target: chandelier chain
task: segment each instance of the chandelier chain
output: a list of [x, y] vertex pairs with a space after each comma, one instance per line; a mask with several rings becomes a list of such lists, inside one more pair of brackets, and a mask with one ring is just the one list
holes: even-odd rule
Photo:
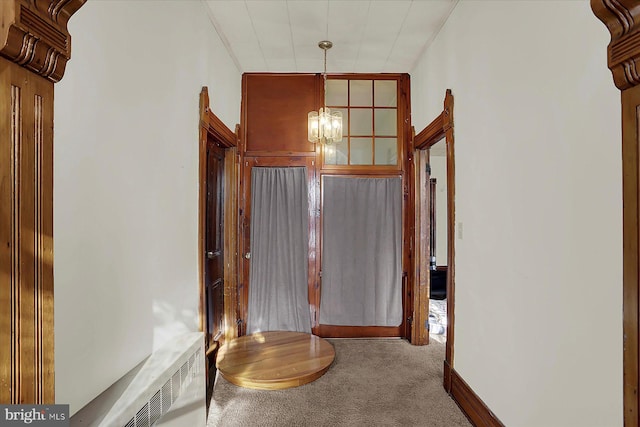
[[320, 144], [327, 145], [338, 143], [342, 140], [342, 113], [339, 111], [332, 112], [327, 107], [327, 50], [333, 46], [332, 41], [324, 40], [318, 43], [318, 47], [324, 50], [323, 84], [323, 107], [318, 111], [312, 111], [308, 113], [308, 140], [313, 143], [319, 142]]
[[327, 67], [327, 50], [325, 47], [324, 52], [324, 69], [323, 78], [324, 94], [323, 99], [324, 109], [326, 112], [326, 106], [327, 86], [327, 71], [326, 73]]

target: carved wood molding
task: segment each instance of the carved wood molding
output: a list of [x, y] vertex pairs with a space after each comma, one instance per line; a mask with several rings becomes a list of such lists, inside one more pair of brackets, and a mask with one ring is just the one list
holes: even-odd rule
[[[237, 134], [230, 130], [210, 109], [209, 104], [208, 87], [203, 87], [200, 94], [200, 122], [202, 126], [220, 142], [220, 146], [226, 148], [237, 147], [238, 138]], [[236, 125], [236, 131], [238, 128]]]
[[67, 24], [70, 18], [87, 0], [1, 0], [0, 5], [0, 54], [8, 59], [53, 82], [58, 82], [63, 76], [67, 62], [71, 55], [71, 38], [67, 28]]
[[607, 51], [608, 66], [612, 72], [615, 85], [622, 90], [638, 85], [640, 81], [640, 28], [640, 3], [636, 0], [591, 0], [591, 6], [594, 13], [607, 27], [612, 36]]

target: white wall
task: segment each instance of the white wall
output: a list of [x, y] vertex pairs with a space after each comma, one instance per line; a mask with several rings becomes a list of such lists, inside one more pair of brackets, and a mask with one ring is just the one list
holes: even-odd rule
[[199, 94], [202, 86], [208, 86], [213, 111], [233, 130], [240, 117], [241, 75], [229, 57], [208, 18], [204, 4], [198, 1], [90, 1], [70, 20], [73, 53], [64, 78], [56, 87], [55, 118], [55, 187], [54, 197], [55, 279], [56, 401], [70, 404], [72, 414], [132, 368], [146, 356], [181, 333], [198, 329], [197, 219]]
[[619, 94], [606, 67], [607, 30], [591, 13], [588, 1], [461, 1], [436, 39], [412, 72], [412, 121], [418, 131], [441, 111], [446, 87], [452, 89], [455, 99], [456, 221], [463, 224], [463, 234], [456, 241], [455, 369], [505, 424], [511, 427], [622, 426], [622, 299], [621, 150]]

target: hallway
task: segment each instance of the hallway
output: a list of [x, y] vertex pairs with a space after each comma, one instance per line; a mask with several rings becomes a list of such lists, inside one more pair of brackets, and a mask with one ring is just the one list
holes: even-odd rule
[[[174, 383], [200, 390], [195, 382], [184, 382], [192, 373], [204, 377], [200, 358], [212, 357], [217, 339], [246, 333], [251, 251], [248, 166], [304, 165], [309, 185], [309, 244], [306, 281], [296, 281], [309, 292], [309, 316], [318, 334], [334, 337], [364, 332], [387, 337], [408, 336], [409, 325], [428, 326], [408, 303], [387, 322], [323, 323], [320, 303], [330, 285], [322, 261], [324, 176], [402, 177], [403, 258], [392, 277], [403, 286], [404, 303], [424, 268], [414, 268], [416, 242], [429, 241], [411, 227], [415, 137], [436, 118], [457, 141], [447, 152], [453, 159], [450, 226], [452, 291], [447, 294], [449, 345], [443, 382], [441, 356], [433, 375], [385, 388], [393, 361], [377, 366], [386, 352], [355, 362], [352, 371], [369, 362], [375, 364], [345, 390], [336, 384], [313, 396], [295, 395], [322, 383], [299, 388], [277, 403], [286, 410], [259, 415], [280, 419], [315, 402], [328, 412], [316, 421], [354, 423], [382, 408], [378, 419], [412, 423], [440, 408], [422, 385], [432, 382], [442, 395], [442, 382], [475, 401], [457, 400], [476, 425], [490, 424], [468, 414], [479, 411], [510, 427], [614, 427], [638, 418], [638, 229], [638, 130], [640, 93], [640, 13], [636, 0], [473, 1], [455, 0], [180, 1], [2, 0], [0, 76], [4, 106], [0, 120], [0, 287], [0, 337], [5, 346], [0, 355], [0, 402], [59, 402], [67, 405], [72, 418], [142, 365], [169, 351], [172, 363], [133, 400], [123, 393], [118, 400], [142, 403], [126, 419], [142, 414], [161, 396], [184, 397]], [[233, 232], [225, 234], [223, 253], [242, 264], [217, 273], [209, 293], [222, 297], [225, 313], [203, 328], [207, 310], [221, 310], [202, 288], [202, 258], [221, 255], [202, 247], [202, 123], [199, 94], [208, 87], [208, 111], [226, 128], [227, 160], [239, 168], [225, 168], [235, 198], [222, 215]], [[333, 147], [308, 140], [308, 117], [323, 105], [344, 114], [344, 141]], [[243, 414], [242, 392], [219, 387], [219, 410], [225, 421]], [[326, 85], [346, 88], [346, 96], [323, 96], [319, 40], [333, 40]], [[179, 343], [202, 330], [209, 335], [204, 348]], [[455, 94], [455, 118], [443, 110], [443, 94]], [[277, 77], [269, 84], [247, 78], [250, 74]], [[418, 43], [414, 33], [429, 27], [435, 31]], [[289, 72], [301, 78], [295, 87], [280, 77]], [[205, 423], [204, 399], [192, 409]], [[352, 401], [356, 389], [376, 393]], [[343, 370], [339, 353], [333, 372]], [[416, 372], [425, 373], [428, 367], [414, 364]], [[296, 418], [317, 416], [309, 410]]]
[[330, 339], [336, 350], [336, 359], [327, 373], [314, 382], [298, 387], [285, 390], [269, 391], [241, 388], [229, 383], [218, 375], [209, 410], [207, 427], [257, 426], [268, 427], [341, 426], [464, 427], [471, 425], [455, 403], [442, 388], [442, 362], [444, 358], [444, 345], [433, 341], [431, 345], [424, 347], [412, 346], [404, 340]]

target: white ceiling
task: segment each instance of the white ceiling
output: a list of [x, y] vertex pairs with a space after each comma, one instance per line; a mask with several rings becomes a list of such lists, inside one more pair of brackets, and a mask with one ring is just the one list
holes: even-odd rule
[[350, 73], [409, 72], [445, 22], [458, 0], [297, 0], [207, 0], [211, 20], [233, 59], [241, 72], [323, 72], [323, 52], [317, 45], [320, 40], [330, 40], [335, 45], [327, 53], [327, 73]]

